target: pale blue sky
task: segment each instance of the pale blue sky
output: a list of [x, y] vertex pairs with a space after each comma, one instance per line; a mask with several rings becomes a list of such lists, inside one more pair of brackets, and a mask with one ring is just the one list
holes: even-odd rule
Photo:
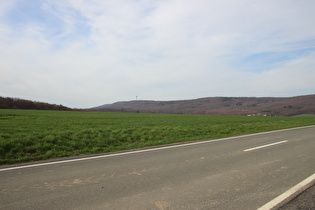
[[119, 101], [135, 100], [137, 95], [139, 100], [177, 100], [216, 96], [295, 96], [315, 93], [315, 1], [311, 0], [224, 0], [90, 0], [0, 0], [0, 95], [66, 105], [71, 107], [86, 108]]

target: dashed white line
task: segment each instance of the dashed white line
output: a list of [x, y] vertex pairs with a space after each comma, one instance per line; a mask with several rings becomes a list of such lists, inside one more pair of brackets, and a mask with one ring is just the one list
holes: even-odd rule
[[289, 141], [286, 140], [282, 141], [269, 144], [256, 147], [243, 150], [245, 152], [249, 152], [250, 151], [259, 149], [272, 146], [288, 142]]

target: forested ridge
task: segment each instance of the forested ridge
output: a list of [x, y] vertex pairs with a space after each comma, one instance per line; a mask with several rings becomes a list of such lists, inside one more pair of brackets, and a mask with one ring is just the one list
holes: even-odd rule
[[0, 109], [22, 109], [41, 110], [72, 110], [71, 108], [61, 105], [45, 103], [46, 102], [40, 102], [22, 99], [18, 98], [6, 97], [1, 97], [0, 95]]
[[249, 115], [272, 116], [289, 116], [303, 114], [315, 114], [315, 94], [309, 95], [290, 97], [211, 97], [188, 100], [168, 101], [146, 101], [140, 100], [120, 102], [112, 104], [108, 104], [93, 108], [93, 110], [104, 111], [129, 112], [157, 113], [180, 114], [195, 114], [218, 115]]

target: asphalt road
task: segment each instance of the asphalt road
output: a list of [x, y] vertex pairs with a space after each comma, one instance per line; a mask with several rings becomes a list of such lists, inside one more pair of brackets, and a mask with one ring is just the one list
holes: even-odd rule
[[65, 160], [61, 162], [51, 162], [38, 165], [29, 165], [22, 167], [0, 169], [0, 209], [257, 209], [311, 175], [315, 172], [315, 126], [250, 135], [184, 144], [153, 148], [146, 150], [129, 151], [125, 153], [114, 153], [106, 155], [78, 160]]

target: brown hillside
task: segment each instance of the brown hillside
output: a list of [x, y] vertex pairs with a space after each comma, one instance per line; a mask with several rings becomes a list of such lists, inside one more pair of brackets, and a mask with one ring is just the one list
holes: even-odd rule
[[263, 97], [259, 98], [253, 97], [213, 97], [190, 100], [170, 101], [138, 101], [118, 102], [113, 104], [105, 105], [93, 108], [93, 110], [106, 111], [131, 112], [156, 113], [196, 114], [221, 115], [255, 115], [278, 116], [289, 116], [301, 114], [315, 114], [315, 95], [305, 95], [307, 96], [287, 97]]
[[70, 108], [66, 107], [62, 105], [51, 104], [42, 102], [39, 102], [28, 100], [16, 98], [6, 97], [1, 97], [0, 95], [0, 109], [22, 109], [41, 110], [73, 110]]

